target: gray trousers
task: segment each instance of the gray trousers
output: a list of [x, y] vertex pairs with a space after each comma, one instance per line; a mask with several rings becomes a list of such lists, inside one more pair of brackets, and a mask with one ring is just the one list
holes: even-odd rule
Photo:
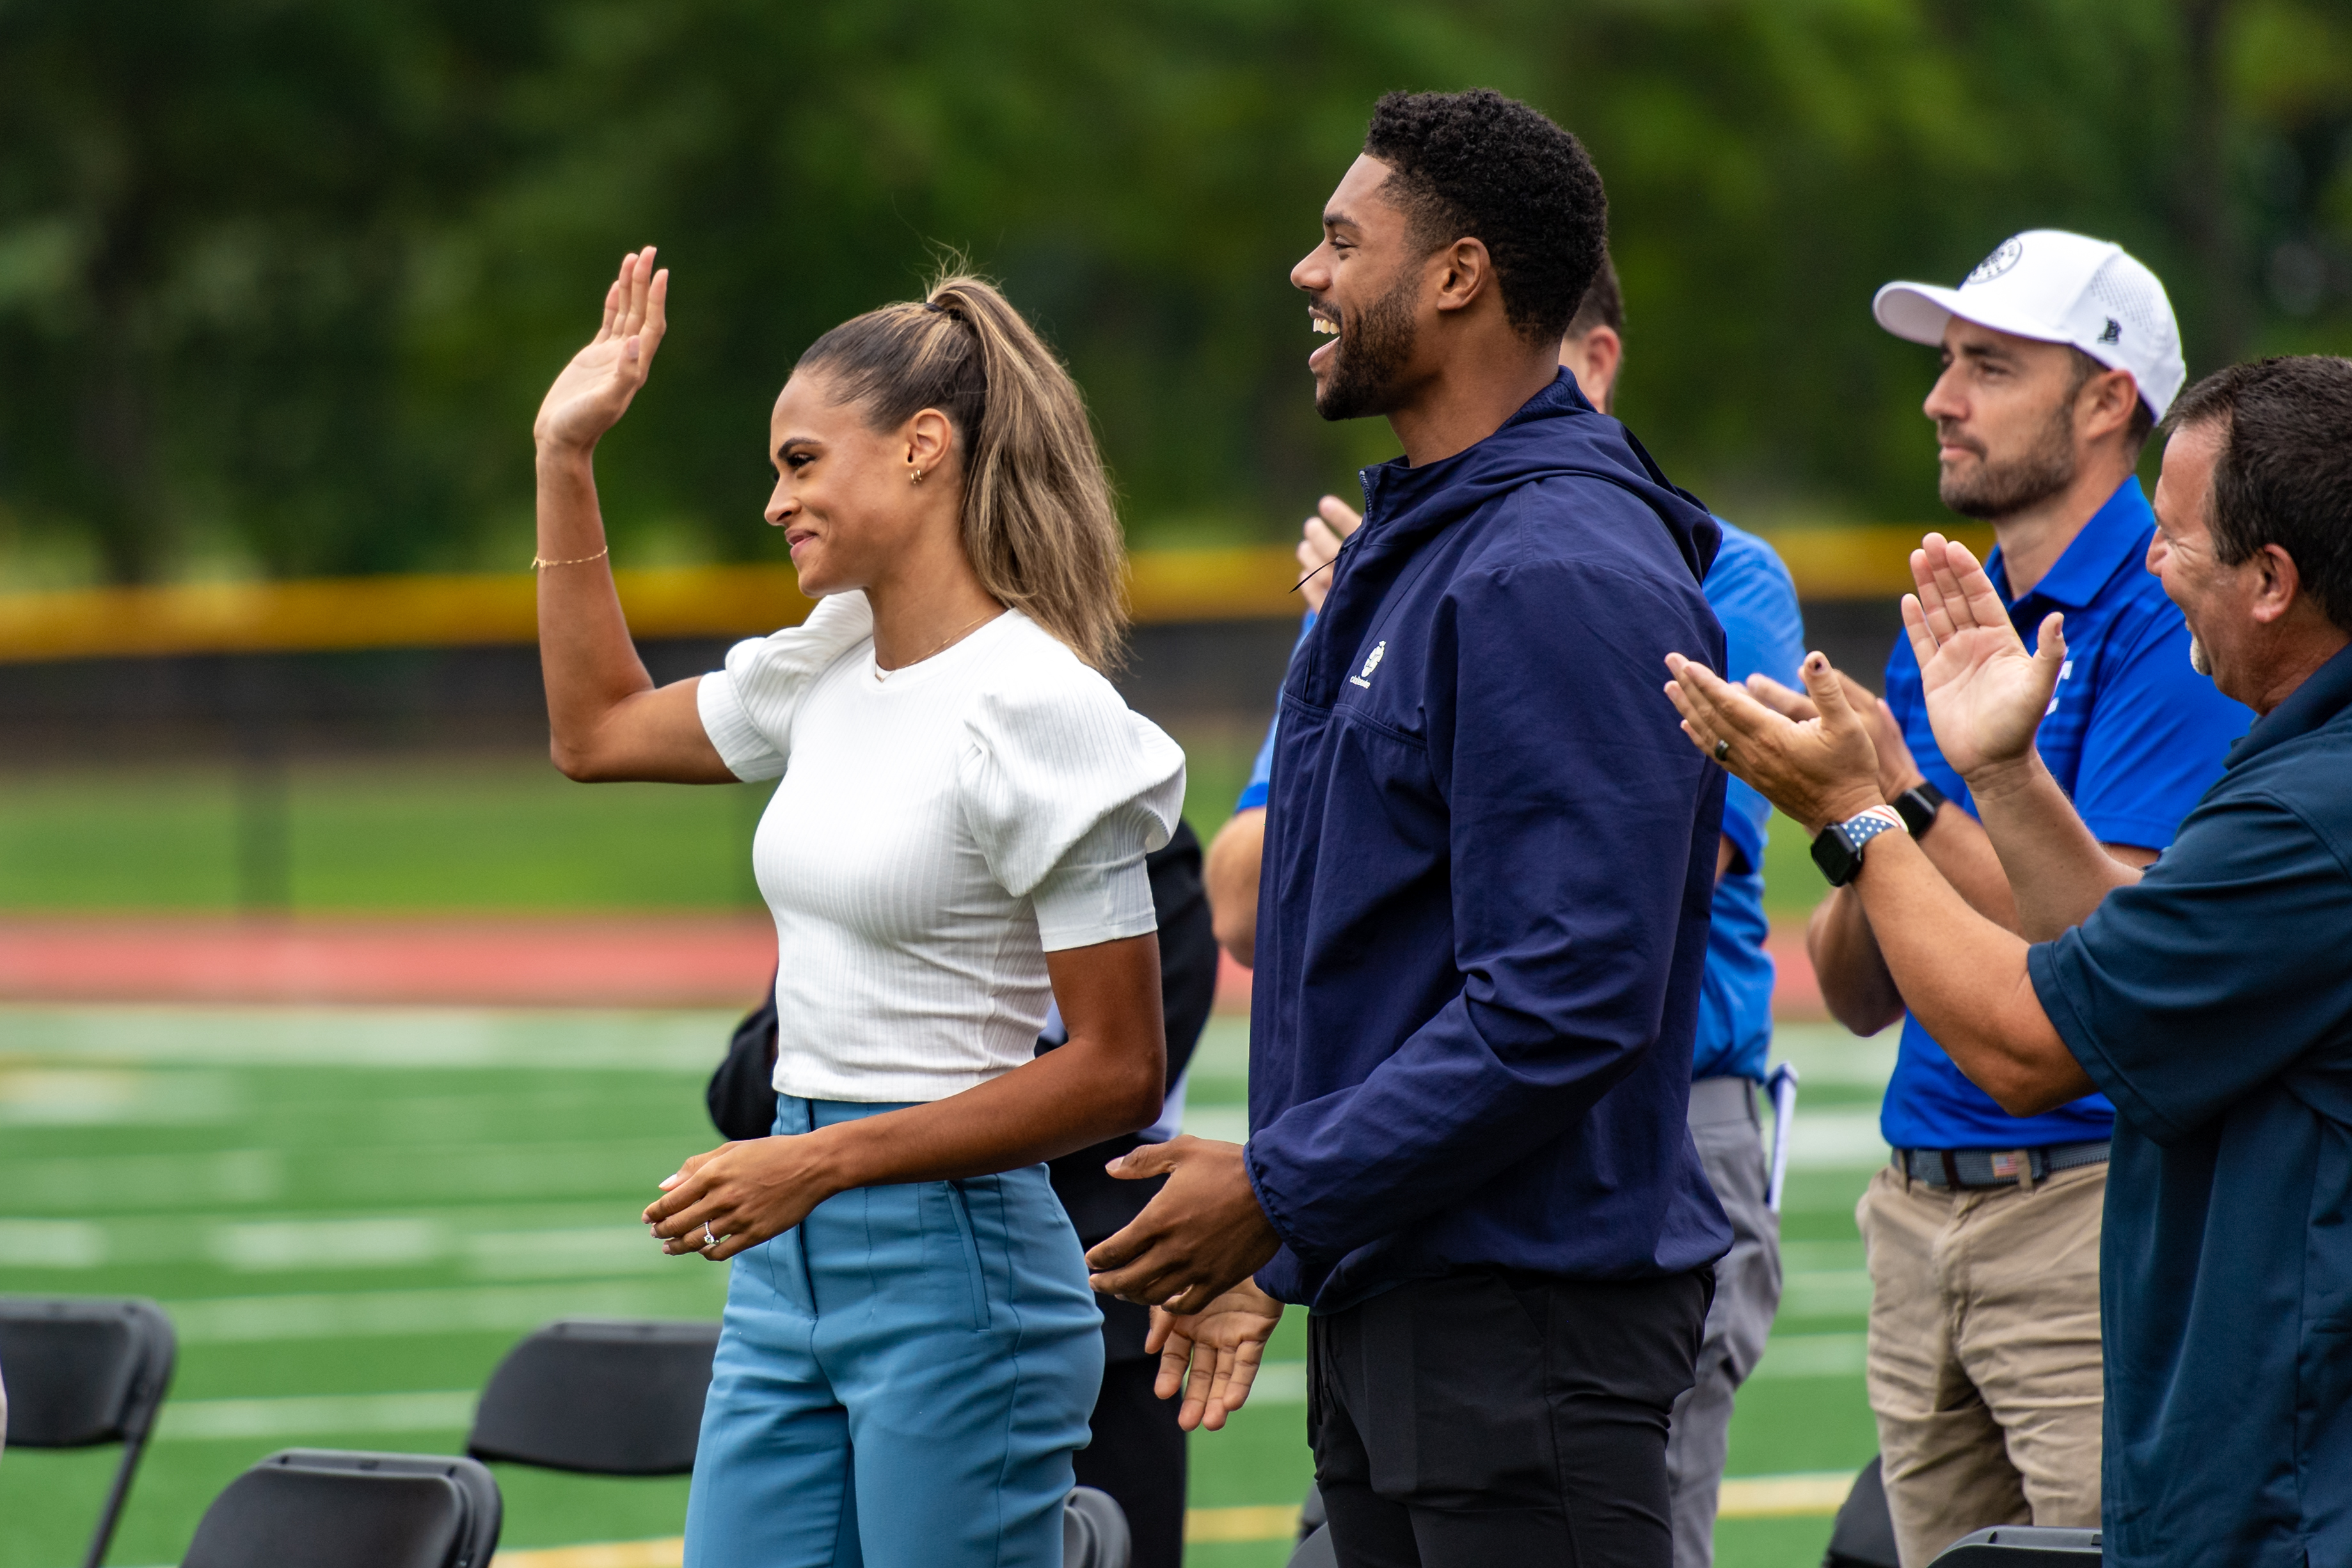
[[1765, 1207], [1768, 1167], [1753, 1083], [1743, 1078], [1719, 1076], [1693, 1083], [1688, 1124], [1705, 1169], [1735, 1235], [1732, 1249], [1716, 1266], [1717, 1287], [1696, 1363], [1695, 1385], [1674, 1405], [1667, 1451], [1675, 1568], [1712, 1568], [1714, 1531], [1735, 1392], [1760, 1359], [1782, 1290], [1778, 1218]]

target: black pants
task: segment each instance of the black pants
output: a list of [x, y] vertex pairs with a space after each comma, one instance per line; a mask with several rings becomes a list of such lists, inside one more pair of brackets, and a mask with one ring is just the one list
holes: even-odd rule
[[1341, 1568], [1486, 1568], [1508, 1563], [1617, 1568], [1670, 1568], [1673, 1552], [1665, 1451], [1670, 1406], [1689, 1386], [1713, 1287], [1711, 1270], [1661, 1280], [1604, 1284], [1485, 1270], [1406, 1284], [1345, 1312], [1310, 1317], [1309, 1429], [1333, 1542]]
[[1106, 1367], [1102, 1385], [1091, 1419], [1092, 1443], [1074, 1455], [1076, 1483], [1108, 1492], [1126, 1513], [1134, 1542], [1133, 1568], [1180, 1568], [1187, 1482], [1187, 1439], [1177, 1423], [1179, 1401], [1156, 1399], [1152, 1391], [1160, 1358], [1113, 1360]]

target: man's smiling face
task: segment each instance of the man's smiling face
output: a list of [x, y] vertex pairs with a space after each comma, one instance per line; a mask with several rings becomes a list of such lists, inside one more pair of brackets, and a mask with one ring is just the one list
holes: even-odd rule
[[1380, 160], [1360, 155], [1326, 204], [1322, 242], [1292, 269], [1291, 282], [1309, 296], [1310, 325], [1328, 339], [1308, 355], [1318, 413], [1333, 421], [1386, 413], [1398, 405], [1418, 338], [1422, 267], [1429, 253], [1415, 236], [1411, 216], [1383, 193], [1393, 170]]

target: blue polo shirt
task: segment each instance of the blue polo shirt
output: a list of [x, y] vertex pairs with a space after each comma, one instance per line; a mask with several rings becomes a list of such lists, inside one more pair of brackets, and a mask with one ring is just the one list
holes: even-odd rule
[[[1254, 760], [1251, 772], [1234, 807], [1235, 812], [1266, 808], [1269, 799], [1272, 765], [1279, 726], [1278, 710], [1267, 730]], [[1301, 643], [1316, 623], [1316, 612], [1310, 611], [1304, 615], [1299, 639]], [[1295, 657], [1297, 643], [1292, 652]]]
[[[2186, 622], [2144, 563], [2155, 521], [2137, 478], [2128, 478], [2087, 523], [2031, 592], [2012, 599], [1999, 549], [1987, 561], [1988, 573], [2028, 648], [2037, 645], [2040, 622], [2053, 610], [2063, 612], [2068, 659], [2035, 742], [2046, 767], [2099, 841], [2162, 850], [2221, 769], [2230, 745], [2244, 733], [2252, 715], [2192, 670]], [[1964, 1075], [1915, 1019], [1906, 1017], [1881, 1118], [1882, 1134], [1893, 1148], [2014, 1148], [2095, 1140], [2109, 1136], [2114, 1108], [2096, 1093], [2037, 1117], [2011, 1117]], [[1940, 755], [1927, 720], [1917, 664], [1906, 638], [1901, 638], [1887, 664], [1886, 696], [1922, 771], [1958, 805], [1975, 813], [1967, 788]]]
[[[1749, 787], [1734, 778], [1728, 781], [1720, 832], [1734, 847], [1733, 862], [1715, 885], [1700, 1009], [1694, 1042], [1694, 1079], [1738, 1075], [1763, 1082], [1771, 1038], [1774, 967], [1766, 946], [1769, 926], [1763, 906], [1763, 856], [1770, 804]], [[1804, 653], [1802, 622], [1793, 582], [1777, 554], [1763, 540], [1717, 517], [1723, 539], [1702, 586], [1706, 600], [1724, 629], [1727, 644], [1725, 677], [1737, 683], [1758, 672], [1794, 686]]]
[[2346, 649], [2250, 730], [2168, 849], [2137, 885], [2115, 891], [2083, 925], [2028, 953], [2032, 987], [2060, 1037], [2117, 1110], [2100, 1246], [2105, 1380], [2103, 1521], [2108, 1563], [2209, 1563], [2259, 1568], [2352, 1562], [2352, 649]]
[[[1768, 951], [1762, 866], [1770, 804], [1749, 786], [1729, 779], [1721, 831], [1734, 844], [1734, 862], [1716, 884], [1699, 1015], [1695, 1037], [1693, 1077], [1741, 1076], [1764, 1082], [1771, 1037], [1775, 967]], [[1705, 597], [1723, 627], [1727, 641], [1726, 678], [1738, 682], [1758, 672], [1794, 686], [1804, 653], [1802, 621], [1792, 579], [1767, 542], [1717, 517], [1723, 541], [1703, 583]], [[1266, 806], [1278, 721], [1270, 725], [1234, 810], [1259, 809]], [[1304, 624], [1311, 630], [1316, 617], [1309, 612]]]

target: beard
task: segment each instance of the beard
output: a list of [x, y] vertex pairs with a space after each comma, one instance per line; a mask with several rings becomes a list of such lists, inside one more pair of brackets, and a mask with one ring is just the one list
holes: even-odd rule
[[2193, 632], [2190, 635], [2189, 660], [2193, 671], [2198, 674], [2210, 678], [2212, 670], [2210, 653], [2199, 637]]
[[1953, 513], [1989, 522], [2011, 516], [2060, 493], [2074, 482], [2077, 471], [2073, 443], [2072, 402], [2069, 398], [2055, 410], [2036, 442], [2025, 452], [2000, 465], [1983, 457], [1975, 470], [1964, 477], [1947, 469], [1939, 480], [1939, 499]]
[[1330, 374], [1316, 397], [1317, 413], [1327, 421], [1335, 422], [1387, 413], [1396, 403], [1400, 373], [1410, 359], [1417, 338], [1411, 297], [1419, 279], [1409, 267], [1390, 292], [1343, 321]]

